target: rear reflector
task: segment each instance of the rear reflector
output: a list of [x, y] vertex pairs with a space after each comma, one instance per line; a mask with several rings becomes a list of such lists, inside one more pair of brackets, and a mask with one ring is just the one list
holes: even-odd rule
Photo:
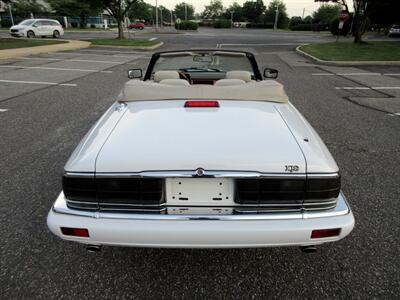
[[219, 105], [219, 102], [217, 101], [186, 101], [184, 107], [187, 108], [192, 108], [217, 107], [218, 109]]
[[69, 236], [85, 237], [89, 237], [89, 233], [87, 229], [79, 228], [73, 228], [61, 227], [61, 230], [62, 234]]
[[312, 239], [324, 238], [338, 236], [340, 235], [341, 230], [340, 228], [337, 228], [333, 229], [327, 229], [313, 230], [311, 236]]

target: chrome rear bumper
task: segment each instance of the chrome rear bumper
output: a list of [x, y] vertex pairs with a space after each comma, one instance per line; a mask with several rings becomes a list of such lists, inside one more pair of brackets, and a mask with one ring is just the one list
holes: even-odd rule
[[[275, 213], [240, 215], [186, 215], [114, 213], [88, 212], [74, 210], [67, 208], [63, 193], [61, 194], [50, 211], [47, 220], [48, 226], [53, 233], [63, 239], [79, 242], [85, 244], [142, 247], [197, 248], [235, 248], [246, 247], [297, 246], [315, 245], [340, 240], [349, 234], [354, 226], [354, 217], [344, 197], [340, 195], [336, 208], [321, 212], [287, 213]], [[318, 239], [311, 239], [311, 231], [319, 229], [341, 228], [340, 236]], [[80, 228], [88, 229], [90, 237], [86, 238], [66, 236], [61, 233], [61, 227]]]

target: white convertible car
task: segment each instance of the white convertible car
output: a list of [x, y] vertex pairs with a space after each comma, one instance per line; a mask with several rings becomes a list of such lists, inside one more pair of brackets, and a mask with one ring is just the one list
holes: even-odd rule
[[253, 54], [247, 52], [218, 50], [187, 50], [155, 53], [143, 78], [141, 69], [129, 70], [130, 77], [118, 99], [83, 139], [66, 164], [62, 182], [63, 190], [49, 212], [47, 223], [53, 233], [63, 239], [86, 244], [88, 250], [98, 251], [102, 245], [148, 247], [205, 248], [264, 247], [273, 246], [300, 246], [304, 252], [314, 252], [316, 245], [341, 240], [353, 230], [354, 218], [348, 203], [341, 192], [338, 166], [316, 132], [289, 101], [282, 85], [274, 80], [278, 74], [277, 70], [265, 68], [263, 79]]

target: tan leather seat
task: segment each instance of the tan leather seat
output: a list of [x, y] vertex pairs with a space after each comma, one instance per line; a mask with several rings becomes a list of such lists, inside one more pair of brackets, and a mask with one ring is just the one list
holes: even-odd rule
[[246, 82], [240, 79], [221, 79], [217, 81], [216, 81], [214, 85], [217, 86], [232, 86], [246, 84]]
[[252, 81], [252, 77], [250, 72], [246, 71], [228, 71], [225, 78], [228, 79], [238, 79], [242, 80], [246, 82], [250, 82]]
[[178, 86], [190, 86], [190, 84], [187, 80], [181, 79], [165, 79], [158, 82], [161, 84], [171, 85]]
[[158, 71], [154, 73], [154, 82], [161, 82], [162, 80], [169, 79], [179, 79], [180, 77], [178, 72], [176, 71]]

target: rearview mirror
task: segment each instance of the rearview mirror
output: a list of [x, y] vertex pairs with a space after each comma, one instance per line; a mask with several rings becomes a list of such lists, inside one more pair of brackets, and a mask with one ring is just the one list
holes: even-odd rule
[[193, 57], [193, 61], [195, 62], [208, 63], [212, 63], [213, 61], [213, 57], [208, 55], [196, 55]]
[[274, 69], [273, 69], [268, 68], [264, 69], [264, 78], [273, 79], [274, 79], [278, 78], [278, 74], [279, 74], [278, 70]]
[[132, 70], [128, 70], [128, 78], [133, 79], [138, 79], [142, 78], [143, 74], [143, 73], [142, 69], [130, 69]]

